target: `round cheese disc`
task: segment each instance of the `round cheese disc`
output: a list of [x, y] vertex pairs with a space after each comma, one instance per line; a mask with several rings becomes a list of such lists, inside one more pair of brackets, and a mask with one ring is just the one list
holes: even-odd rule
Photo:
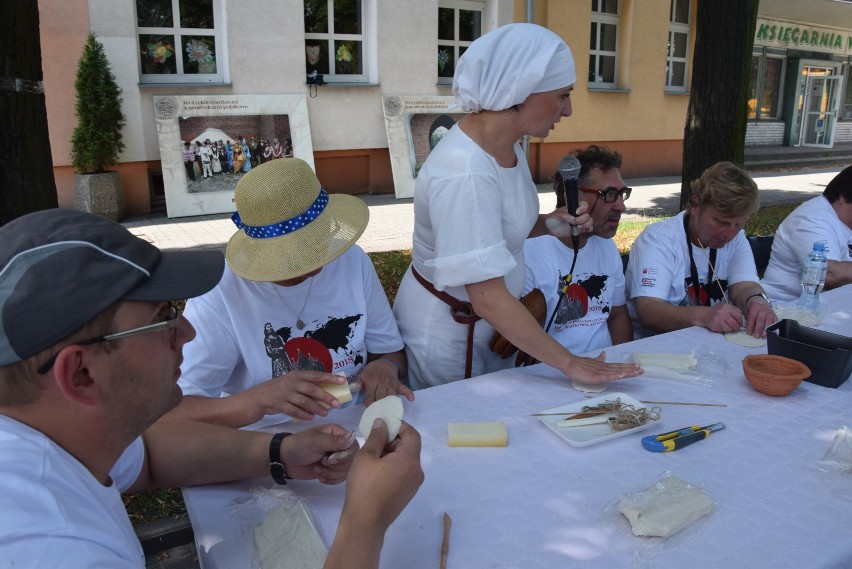
[[403, 405], [401, 400], [398, 396], [392, 395], [375, 402], [366, 408], [359, 423], [359, 430], [364, 439], [368, 438], [374, 422], [376, 418], [382, 418], [388, 428], [388, 444], [398, 436], [403, 416]]
[[766, 340], [764, 339], [754, 337], [742, 330], [731, 332], [725, 334], [726, 339], [731, 342], [746, 347], [761, 347], [766, 345]]
[[589, 384], [576, 381], [572, 381], [572, 386], [577, 390], [582, 392], [593, 393], [598, 393], [602, 392], [606, 390], [606, 384], [603, 383], [599, 384]]

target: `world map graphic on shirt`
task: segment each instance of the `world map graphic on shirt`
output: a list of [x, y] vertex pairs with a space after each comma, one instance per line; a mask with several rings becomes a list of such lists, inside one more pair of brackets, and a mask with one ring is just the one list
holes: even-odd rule
[[[340, 356], [350, 358], [353, 365], [359, 365], [364, 362], [364, 355], [351, 347], [354, 328], [364, 315], [357, 314], [340, 317], [332, 317], [314, 328], [308, 328], [302, 331], [300, 336], [293, 337], [293, 327], [285, 326], [273, 330], [271, 325], [266, 326], [264, 332], [264, 342], [267, 354], [272, 360], [273, 378], [293, 370], [306, 370], [331, 371], [327, 355], [324, 351], [333, 352]], [[303, 351], [302, 349], [288, 350], [288, 342], [295, 342], [303, 338], [312, 340], [322, 345], [321, 350], [311, 349]]]
[[[563, 324], [567, 322], [583, 318], [589, 312], [589, 300], [593, 299], [601, 303], [609, 276], [592, 274], [572, 281], [561, 300], [554, 320], [556, 324]], [[605, 304], [599, 309], [603, 313], [610, 313], [610, 306]], [[560, 276], [560, 287], [564, 282]]]

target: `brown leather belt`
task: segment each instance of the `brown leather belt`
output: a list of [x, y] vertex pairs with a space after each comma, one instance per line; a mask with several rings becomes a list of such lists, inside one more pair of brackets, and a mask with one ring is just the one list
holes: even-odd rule
[[470, 378], [472, 373], [472, 360], [474, 329], [476, 322], [481, 319], [475, 312], [470, 302], [460, 300], [444, 292], [437, 290], [432, 284], [416, 271], [412, 264], [411, 269], [412, 273], [418, 282], [428, 291], [440, 300], [449, 306], [451, 315], [454, 321], [468, 326], [465, 362], [465, 379]]

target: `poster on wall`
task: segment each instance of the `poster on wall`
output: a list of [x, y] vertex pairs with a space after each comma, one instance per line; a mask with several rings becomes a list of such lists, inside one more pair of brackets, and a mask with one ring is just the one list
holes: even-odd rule
[[234, 192], [238, 181], [250, 170], [270, 160], [298, 157], [314, 166], [306, 99], [304, 95], [242, 95], [202, 96], [154, 96], [154, 105], [168, 217], [183, 217], [236, 211]]
[[419, 170], [431, 151], [440, 141], [443, 136], [465, 113], [459, 108], [449, 109], [456, 100], [451, 96], [391, 96], [382, 96], [382, 99], [396, 198], [410, 198], [414, 196], [414, 183]]

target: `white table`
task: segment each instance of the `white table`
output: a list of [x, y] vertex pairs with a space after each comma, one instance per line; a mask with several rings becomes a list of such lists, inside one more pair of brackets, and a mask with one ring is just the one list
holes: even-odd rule
[[[437, 568], [439, 561], [444, 511], [453, 519], [448, 567], [455, 569], [497, 568], [630, 567], [702, 568], [769, 567], [852, 567], [852, 474], [828, 473], [816, 468], [840, 425], [852, 425], [852, 379], [836, 390], [806, 383], [786, 398], [773, 398], [755, 392], [742, 375], [741, 359], [749, 353], [765, 353], [766, 348], [743, 349], [704, 329], [692, 328], [607, 349], [610, 360], [625, 360], [632, 351], [685, 353], [694, 348], [716, 373], [711, 387], [646, 377], [609, 383], [608, 392], [624, 392], [640, 400], [723, 403], [728, 407], [662, 406], [663, 420], [652, 429], [583, 448], [570, 446], [530, 414], [562, 404], [582, 400], [584, 396], [544, 365], [505, 371], [417, 392], [415, 403], [405, 403], [405, 418], [423, 435], [422, 462], [427, 479], [415, 498], [388, 531], [380, 563], [383, 568]], [[206, 569], [249, 569], [251, 540], [248, 530], [229, 515], [228, 505], [254, 487], [273, 485], [266, 479], [183, 490], [195, 533], [201, 565]], [[634, 537], [626, 520], [614, 510], [620, 498], [643, 489], [662, 479], [668, 472], [704, 489], [717, 505], [717, 511], [668, 539]], [[294, 481], [288, 485], [310, 506], [326, 545], [331, 545], [343, 499], [344, 487]], [[496, 421], [505, 421], [509, 432], [508, 448], [448, 448], [448, 421]], [[690, 447], [669, 453], [652, 453], [641, 448], [640, 437], [695, 424], [705, 425], [721, 421], [727, 428]], [[831, 308], [820, 329], [852, 336], [852, 285], [822, 295]], [[355, 429], [361, 406], [332, 413], [332, 421]], [[311, 423], [293, 423], [286, 430], [301, 430]]]

